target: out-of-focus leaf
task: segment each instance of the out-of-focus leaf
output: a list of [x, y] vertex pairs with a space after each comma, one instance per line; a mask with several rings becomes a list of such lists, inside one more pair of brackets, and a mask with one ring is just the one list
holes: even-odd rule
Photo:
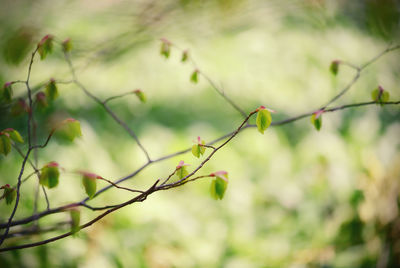
[[53, 188], [57, 186], [59, 182], [59, 164], [56, 162], [51, 162], [47, 164], [41, 169], [40, 180], [39, 178], [40, 184], [41, 184], [48, 187], [49, 188]]
[[258, 111], [256, 119], [256, 123], [258, 131], [262, 134], [264, 134], [264, 132], [270, 125], [272, 121], [271, 115], [270, 111], [263, 106], [262, 106], [258, 108]]

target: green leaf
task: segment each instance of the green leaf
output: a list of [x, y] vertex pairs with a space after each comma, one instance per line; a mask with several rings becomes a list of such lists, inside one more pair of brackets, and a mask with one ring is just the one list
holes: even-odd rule
[[331, 73], [336, 76], [338, 74], [340, 61], [339, 60], [335, 60], [331, 62], [330, 69]]
[[196, 84], [197, 82], [198, 84], [198, 75], [199, 71], [197, 70], [195, 70], [192, 74], [190, 78], [190, 81]]
[[72, 42], [70, 38], [67, 39], [62, 42], [62, 47], [64, 52], [70, 52], [72, 49]]
[[15, 142], [22, 143], [24, 143], [24, 141], [20, 134], [17, 130], [10, 128], [4, 130], [2, 131], [8, 133], [10, 138]]
[[207, 149], [203, 146], [205, 143], [206, 142], [199, 137], [197, 138], [198, 140], [196, 145], [195, 143], [192, 147], [192, 154], [196, 157], [198, 158], [205, 153], [205, 149]]
[[258, 110], [256, 121], [256, 123], [258, 130], [261, 134], [264, 134], [264, 132], [270, 125], [272, 121], [271, 114], [269, 110], [265, 109], [264, 105], [263, 107], [262, 105]]
[[182, 167], [176, 170], [175, 174], [179, 180], [180, 180], [188, 175], [190, 173], [187, 170], [186, 166], [182, 166]]
[[12, 87], [12, 83], [10, 82], [8, 82], [4, 84], [2, 92], [2, 97], [5, 101], [9, 103], [10, 102], [12, 101], [13, 91]]
[[182, 52], [182, 55], [181, 62], [186, 62], [188, 59], [188, 51], [186, 50]]
[[228, 182], [228, 173], [225, 171], [218, 171], [213, 173], [212, 174], [211, 172], [210, 177], [214, 177], [216, 178], [212, 180], [210, 189], [211, 195], [214, 199], [218, 200], [219, 198], [220, 200], [223, 198], [227, 188]]
[[16, 191], [15, 189], [10, 187], [6, 187], [5, 189], [4, 187], [4, 195], [6, 202], [6, 204], [10, 204], [15, 200], [16, 196]]
[[8, 133], [0, 132], [0, 154], [4, 154], [6, 157], [11, 150], [11, 143], [10, 138]]
[[386, 102], [389, 101], [390, 97], [390, 94], [380, 86], [377, 87], [379, 88], [377, 88], [371, 92], [371, 94], [372, 100], [376, 102], [382, 106], [385, 104], [382, 102]]
[[162, 41], [161, 46], [161, 51], [160, 49], [161, 56], [162, 54], [165, 58], [169, 58], [170, 54], [170, 47], [171, 43], [167, 40], [163, 38], [160, 40]]
[[11, 63], [17, 65], [25, 58], [30, 49], [32, 43], [33, 31], [32, 29], [25, 27], [19, 29], [15, 32], [7, 39], [5, 41], [2, 47], [3, 56], [6, 62]]
[[146, 101], [146, 97], [142, 90], [138, 89], [137, 89], [133, 91], [134, 93], [142, 103], [145, 103]]
[[46, 89], [45, 90], [47, 98], [51, 100], [55, 100], [58, 96], [59, 95], [57, 85], [56, 87], [56, 83], [54, 79], [50, 79], [49, 83], [46, 85]]
[[53, 47], [53, 41], [54, 37], [51, 35], [46, 35], [46, 36], [42, 38], [38, 45], [38, 52], [42, 61], [43, 60], [47, 57], [48, 54], [52, 53]]
[[88, 195], [89, 199], [93, 198], [96, 192], [97, 184], [97, 178], [98, 176], [94, 174], [85, 172], [82, 172], [83, 177], [82, 178], [82, 183], [85, 189], [86, 194]]
[[218, 199], [222, 200], [226, 191], [228, 183], [223, 179], [219, 177], [216, 178], [212, 180], [210, 189], [211, 195], [214, 199], [218, 200]]
[[39, 179], [40, 184], [49, 188], [53, 188], [57, 186], [59, 182], [59, 166], [57, 162], [51, 162], [47, 164], [41, 169], [41, 173]]
[[77, 137], [83, 136], [82, 135], [79, 121], [76, 120], [71, 118], [70, 118], [63, 120], [60, 126], [57, 130], [57, 136], [67, 140], [72, 141]]
[[74, 208], [70, 210], [71, 224], [71, 231], [73, 234], [77, 233], [80, 229], [80, 210], [76, 208]]
[[311, 122], [318, 131], [321, 129], [322, 125], [322, 116], [321, 116], [323, 112], [323, 110], [320, 110], [312, 114], [311, 118]]

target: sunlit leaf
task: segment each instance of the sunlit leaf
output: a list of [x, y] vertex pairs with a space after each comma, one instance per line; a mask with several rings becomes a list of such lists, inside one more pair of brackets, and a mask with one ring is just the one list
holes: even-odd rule
[[382, 106], [385, 104], [383, 103], [389, 101], [390, 97], [390, 93], [382, 88], [384, 87], [378, 86], [378, 88], [377, 88], [371, 92], [371, 94], [372, 100], [376, 102]]
[[256, 123], [258, 131], [262, 134], [264, 134], [264, 132], [270, 125], [272, 121], [271, 115], [270, 111], [263, 106], [262, 106], [258, 108], [258, 110], [256, 119]]
[[211, 177], [215, 177], [216, 178], [212, 180], [210, 188], [210, 192], [212, 197], [217, 200], [219, 199], [223, 199], [225, 193], [228, 185], [228, 173], [225, 171], [218, 171], [210, 174]]
[[336, 76], [338, 74], [340, 61], [339, 60], [335, 60], [331, 62], [330, 69], [331, 73]]
[[8, 133], [10, 138], [15, 142], [22, 143], [24, 143], [24, 141], [22, 137], [18, 131], [14, 129], [10, 128], [4, 130], [2, 131]]
[[197, 139], [197, 143], [192, 146], [192, 154], [196, 157], [198, 158], [205, 153], [205, 149], [207, 149], [203, 146], [205, 143], [206, 142], [199, 137]]
[[180, 161], [177, 167], [176, 168], [175, 175], [177, 176], [178, 180], [180, 180], [187, 176], [190, 173], [187, 170], [187, 166], [189, 166], [190, 165], [183, 162], [185, 161]]
[[9, 134], [4, 132], [0, 132], [0, 154], [4, 154], [6, 157], [11, 150], [11, 142]]
[[76, 120], [71, 118], [68, 118], [61, 122], [60, 126], [57, 129], [57, 136], [67, 140], [72, 141], [76, 138], [82, 136], [80, 125], [79, 121]]
[[57, 186], [59, 182], [59, 164], [56, 162], [51, 162], [47, 164], [41, 169], [40, 177], [39, 180], [40, 184], [49, 188], [53, 188]]
[[318, 131], [321, 129], [322, 125], [322, 116], [321, 116], [324, 111], [325, 110], [320, 110], [315, 112], [314, 112], [311, 117], [311, 122]]
[[47, 35], [42, 38], [38, 45], [38, 52], [42, 61], [43, 60], [47, 57], [48, 54], [52, 53], [53, 47], [53, 41], [54, 37], [51, 35]]
[[199, 71], [198, 70], [194, 70], [192, 74], [191, 73], [190, 81], [194, 83], [198, 83], [198, 75]]
[[62, 42], [62, 47], [64, 52], [70, 52], [72, 49], [72, 42], [70, 38], [67, 39]]
[[95, 174], [87, 172], [81, 172], [82, 176], [82, 183], [85, 189], [86, 194], [88, 195], [89, 199], [93, 198], [96, 192], [97, 186], [97, 179], [99, 176]]
[[71, 231], [73, 234], [77, 233], [80, 229], [80, 210], [77, 208], [73, 208], [71, 209], [70, 209], [71, 227]]
[[46, 95], [49, 100], [55, 100], [58, 96], [59, 95], [58, 90], [56, 83], [54, 79], [50, 79], [50, 80], [46, 86], [45, 93], [46, 91]]
[[171, 42], [164, 38], [162, 38], [161, 41], [162, 41], [161, 46], [161, 51], [160, 49], [161, 56], [162, 54], [165, 58], [169, 58], [170, 54], [170, 50]]
[[188, 59], [188, 51], [186, 50], [182, 52], [182, 55], [181, 62], [186, 62]]
[[142, 103], [145, 103], [146, 101], [146, 97], [142, 90], [141, 89], [137, 89], [133, 91], [134, 93]]

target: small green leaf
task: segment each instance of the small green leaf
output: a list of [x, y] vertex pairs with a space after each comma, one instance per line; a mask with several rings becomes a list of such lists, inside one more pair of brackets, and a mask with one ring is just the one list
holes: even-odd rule
[[331, 73], [336, 76], [338, 74], [340, 61], [339, 60], [335, 60], [331, 62], [330, 69]]
[[175, 174], [178, 179], [179, 180], [180, 180], [187, 176], [190, 173], [187, 170], [187, 166], [189, 166], [190, 165], [183, 162], [185, 161], [180, 161], [176, 168]]
[[0, 154], [4, 154], [6, 157], [11, 150], [11, 143], [10, 138], [8, 133], [0, 132]]
[[198, 75], [199, 71], [198, 70], [194, 70], [194, 71], [191, 76], [190, 79], [190, 81], [196, 84], [197, 82], [198, 84]]
[[12, 101], [13, 91], [12, 87], [12, 83], [10, 82], [8, 82], [4, 84], [2, 92], [2, 97], [5, 101], [9, 103], [10, 102]]
[[264, 132], [270, 125], [272, 121], [271, 115], [270, 111], [263, 106], [262, 105], [259, 109], [258, 107], [258, 111], [256, 119], [256, 123], [258, 131], [262, 134], [264, 134]]
[[40, 184], [49, 188], [53, 188], [57, 186], [59, 182], [59, 166], [57, 162], [51, 162], [47, 164], [41, 169], [41, 173], [39, 179]]
[[64, 52], [70, 52], [72, 49], [72, 42], [70, 38], [67, 39], [62, 42], [62, 47]]
[[38, 52], [42, 61], [43, 60], [47, 57], [48, 54], [52, 53], [53, 47], [53, 41], [54, 37], [51, 35], [46, 35], [46, 36], [42, 38], [38, 45]]
[[218, 200], [218, 199], [222, 200], [226, 191], [228, 184], [228, 173], [225, 171], [218, 171], [210, 174], [211, 177], [215, 177], [216, 178], [212, 180], [210, 189], [211, 195], [214, 199]]
[[165, 58], [169, 58], [170, 54], [170, 49], [171, 43], [167, 39], [163, 38], [160, 40], [162, 41], [161, 46], [161, 51], [160, 49], [161, 56], [162, 54]]
[[56, 87], [56, 83], [54, 79], [50, 79], [49, 83], [46, 86], [46, 90], [45, 88], [47, 98], [50, 100], [55, 100], [58, 96], [59, 95], [57, 85]]
[[82, 135], [79, 121], [76, 120], [71, 118], [68, 118], [61, 122], [61, 125], [58, 127], [57, 132], [57, 136], [67, 140], [72, 141], [77, 137], [83, 136]]
[[71, 231], [73, 234], [77, 233], [80, 229], [80, 210], [76, 208], [72, 208], [73, 209], [70, 209], [71, 227]]
[[13, 188], [8, 184], [4, 185], [3, 185], [0, 189], [4, 189], [3, 197], [5, 198], [6, 202], [7, 205], [11, 204], [14, 200], [16, 197], [16, 190]]
[[382, 106], [385, 104], [383, 103], [389, 101], [390, 97], [390, 94], [380, 86], [377, 87], [379, 88], [377, 88], [371, 92], [371, 94], [372, 100], [376, 102]]
[[185, 49], [182, 53], [181, 63], [182, 62], [186, 62], [188, 59], [188, 51], [186, 50]]
[[85, 189], [86, 194], [88, 195], [89, 199], [93, 198], [96, 192], [97, 184], [97, 180], [98, 176], [96, 174], [85, 172], [81, 172], [83, 176], [82, 179], [82, 183]]
[[311, 122], [318, 131], [321, 129], [322, 125], [322, 113], [324, 112], [323, 110], [319, 110], [319, 111], [313, 113], [311, 117]]
[[133, 91], [133, 92], [143, 104], [144, 103], [146, 102], [146, 97], [142, 90], [141, 89], [137, 89]]
[[203, 139], [202, 141], [200, 137], [197, 138], [197, 143], [192, 146], [192, 154], [196, 157], [198, 158], [205, 153], [205, 149], [207, 149], [203, 146], [205, 143]]
[[24, 141], [20, 134], [17, 130], [10, 128], [4, 130], [2, 131], [8, 133], [10, 138], [15, 142], [22, 143], [24, 143]]

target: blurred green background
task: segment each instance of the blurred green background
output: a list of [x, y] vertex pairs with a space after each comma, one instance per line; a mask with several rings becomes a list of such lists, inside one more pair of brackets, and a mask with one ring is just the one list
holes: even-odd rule
[[[137, 132], [153, 159], [191, 146], [197, 135], [209, 141], [235, 129], [242, 120], [239, 114], [227, 104], [201, 76], [198, 85], [189, 82], [192, 66], [180, 63], [180, 52], [173, 49], [168, 61], [159, 54], [160, 38], [164, 37], [183, 48], [187, 48], [202, 70], [220, 86], [228, 96], [249, 113], [261, 104], [276, 110], [273, 121], [317, 109], [341, 90], [355, 74], [353, 69], [341, 65], [337, 78], [329, 73], [329, 62], [338, 58], [360, 66], [392, 44], [399, 44], [400, 6], [398, 1], [256, 0], [76, 1], [44, 1], [2, 0], [0, 12], [0, 82], [25, 79], [31, 51], [45, 34], [53, 34], [57, 40], [72, 39], [74, 48], [71, 57], [79, 79], [89, 90], [101, 99], [139, 88], [147, 94], [147, 104], [141, 104], [133, 95], [110, 102], [110, 107]], [[225, 198], [217, 202], [210, 197], [208, 179], [152, 195], [144, 202], [125, 207], [78, 234], [77, 238], [68, 238], [40, 247], [0, 254], [0, 267], [356, 267], [398, 267], [400, 260], [400, 219], [398, 214], [400, 183], [400, 114], [397, 106], [370, 106], [323, 115], [322, 131], [316, 132], [308, 118], [284, 126], [271, 128], [262, 136], [254, 128], [244, 131], [210, 161], [200, 173], [224, 170], [229, 172], [230, 182]], [[136, 144], [104, 111], [78, 88], [71, 85], [59, 85], [60, 97], [44, 111], [37, 111], [40, 141], [48, 134], [48, 122], [56, 118], [72, 117], [81, 121], [83, 137], [70, 145], [54, 139], [39, 154], [39, 167], [50, 161], [56, 161], [68, 171], [85, 169], [112, 180], [125, 176], [145, 163], [145, 157]], [[389, 91], [392, 100], [400, 100], [400, 51], [394, 51], [366, 69], [348, 94], [333, 105], [370, 100], [370, 92], [379, 84]], [[52, 77], [58, 80], [72, 79], [58, 45], [45, 61], [34, 60], [31, 82], [39, 88]], [[181, 159], [195, 167], [200, 162], [189, 153], [151, 166], [122, 185], [143, 190], [159, 178], [165, 178]], [[61, 176], [59, 187], [48, 191], [51, 208], [81, 200], [85, 195], [78, 176], [65, 171]], [[0, 184], [15, 184], [22, 158], [14, 151], [6, 157], [0, 155]], [[22, 197], [16, 219], [32, 215], [37, 179], [33, 177], [22, 185]], [[26, 138], [26, 117], [13, 117], [4, 103], [0, 107], [0, 129], [14, 127]], [[129, 199], [132, 194], [114, 189], [88, 203], [94, 206], [119, 203]], [[68, 231], [65, 226], [58, 231], [39, 236], [9, 239], [4, 245], [18, 244], [41, 240]], [[41, 227], [68, 220], [68, 214], [56, 214], [39, 220]], [[6, 221], [13, 207], [0, 202], [0, 222]], [[25, 96], [24, 85], [14, 85], [14, 97]], [[83, 222], [98, 214], [82, 209]], [[46, 210], [44, 195], [39, 192], [39, 211]]]

